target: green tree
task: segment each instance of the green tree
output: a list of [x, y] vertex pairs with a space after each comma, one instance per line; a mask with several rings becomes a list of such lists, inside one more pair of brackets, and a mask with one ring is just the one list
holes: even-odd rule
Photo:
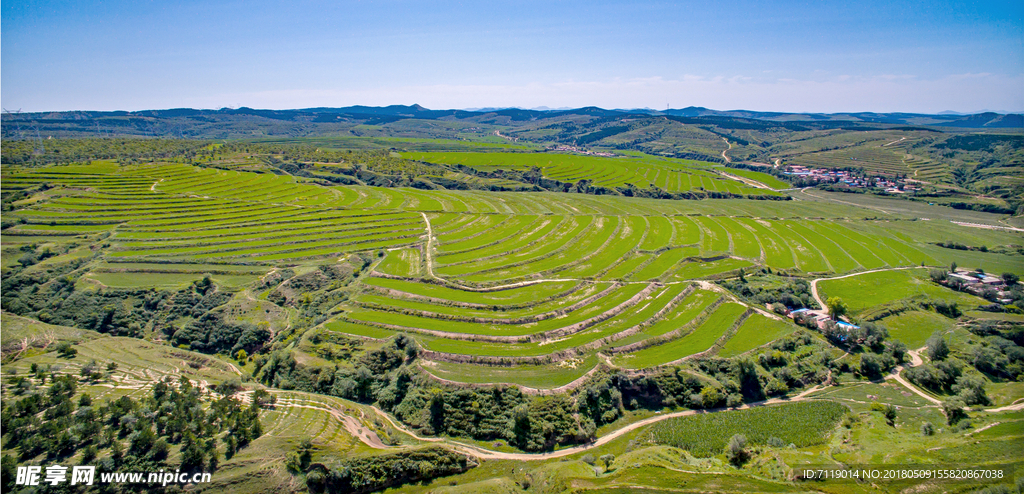
[[886, 404], [883, 410], [883, 414], [889, 424], [889, 425], [893, 425], [896, 418], [898, 410], [894, 405], [890, 404]]
[[841, 317], [846, 315], [848, 311], [848, 307], [842, 299], [838, 297], [831, 297], [826, 300], [826, 305], [832, 320], [838, 321]]
[[605, 454], [599, 458], [605, 465], [605, 471], [609, 471], [616, 457], [612, 454]]
[[936, 332], [927, 340], [928, 356], [930, 360], [935, 361], [945, 360], [949, 353], [949, 349], [947, 344], [941, 333]]
[[17, 466], [17, 460], [11, 455], [7, 454], [2, 456], [2, 479], [0, 483], [2, 483], [4, 492], [13, 492], [15, 487]]
[[77, 355], [77, 350], [68, 342], [62, 342], [57, 346], [56, 350], [59, 357], [71, 359]]
[[965, 405], [987, 404], [989, 401], [984, 389], [984, 381], [979, 377], [968, 375], [964, 375], [957, 378], [952, 388], [952, 392], [957, 393], [958, 398], [963, 401]]
[[947, 423], [950, 425], [954, 425], [962, 420], [967, 418], [967, 414], [964, 410], [965, 404], [960, 398], [955, 397], [942, 402], [942, 409], [947, 419]]

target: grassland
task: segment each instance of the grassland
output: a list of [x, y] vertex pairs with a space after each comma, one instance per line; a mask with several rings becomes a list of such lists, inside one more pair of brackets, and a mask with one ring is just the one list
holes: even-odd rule
[[719, 354], [724, 357], [729, 357], [741, 354], [771, 342], [793, 331], [796, 327], [787, 321], [779, 319], [773, 319], [761, 314], [752, 314], [740, 327], [735, 335], [724, 345]]
[[798, 447], [805, 447], [825, 442], [830, 432], [835, 429], [842, 417], [848, 413], [848, 408], [833, 402], [807, 402], [761, 407], [724, 414], [709, 414], [675, 418], [658, 423], [651, 430], [655, 442], [689, 450], [696, 456], [714, 456], [724, 449], [729, 438], [736, 434], [743, 434], [753, 444], [767, 444], [771, 438], [779, 439], [784, 444], [792, 444]]
[[828, 280], [818, 283], [824, 297], [839, 297], [846, 301], [852, 314], [856, 314], [874, 307], [905, 299], [928, 297], [956, 303], [965, 310], [989, 303], [985, 300], [966, 293], [957, 292], [935, 284], [928, 279], [927, 269], [895, 271], [873, 273], [837, 280]]

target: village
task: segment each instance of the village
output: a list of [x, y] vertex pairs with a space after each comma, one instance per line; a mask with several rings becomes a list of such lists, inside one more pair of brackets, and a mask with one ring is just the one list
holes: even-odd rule
[[557, 145], [549, 148], [550, 151], [561, 152], [569, 152], [579, 154], [604, 157], [612, 157], [616, 154], [608, 152], [597, 152], [588, 150], [577, 146], [567, 145]]
[[922, 182], [913, 179], [909, 179], [897, 176], [893, 179], [882, 177], [875, 177], [859, 176], [851, 171], [820, 168], [810, 168], [799, 165], [788, 165], [785, 169], [784, 174], [802, 180], [828, 184], [835, 184], [851, 188], [880, 188], [889, 193], [901, 194], [921, 190], [917, 184]]
[[999, 277], [979, 271], [958, 270], [947, 274], [946, 278], [938, 282], [957, 291], [963, 291], [1003, 305], [1011, 304], [1014, 300], [1011, 288], [1018, 283], [1016, 279], [1007, 279], [1007, 276]]

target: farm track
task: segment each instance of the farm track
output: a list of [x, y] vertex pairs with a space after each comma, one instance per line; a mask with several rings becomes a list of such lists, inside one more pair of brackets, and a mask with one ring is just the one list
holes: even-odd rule
[[[545, 453], [510, 453], [494, 451], [447, 438], [427, 437], [420, 436], [393, 420], [390, 415], [373, 406], [374, 412], [387, 420], [392, 426], [418, 440], [430, 442], [446, 442], [461, 452], [483, 459], [526, 461], [536, 461], [569, 456], [602, 446], [625, 434], [642, 427], [673, 418], [709, 413], [716, 413], [747, 409], [764, 406], [798, 402], [817, 399], [809, 395], [826, 388], [815, 386], [792, 397], [775, 398], [732, 408], [720, 408], [705, 410], [687, 410], [650, 417], [624, 426], [609, 433], [588, 444]], [[900, 373], [904, 370], [904, 366], [898, 366], [894, 373], [884, 379], [894, 379], [909, 390], [925, 398], [930, 402], [941, 405], [941, 401], [927, 395], [901, 377]], [[986, 412], [995, 413], [1024, 410], [1024, 401], [1007, 406], [981, 409]], [[907, 352], [911, 355], [913, 365], [919, 365], [923, 362], [918, 354], [920, 350]]]

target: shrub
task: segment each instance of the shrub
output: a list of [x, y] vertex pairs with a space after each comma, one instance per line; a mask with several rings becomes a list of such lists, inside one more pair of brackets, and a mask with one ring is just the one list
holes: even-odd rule
[[747, 441], [745, 436], [741, 434], [735, 434], [730, 439], [725, 449], [725, 453], [728, 460], [735, 466], [741, 466], [746, 461], [748, 454], [746, 450]]
[[933, 424], [930, 422], [924, 422], [921, 426], [921, 431], [922, 435], [927, 436], [931, 436], [935, 433]]

